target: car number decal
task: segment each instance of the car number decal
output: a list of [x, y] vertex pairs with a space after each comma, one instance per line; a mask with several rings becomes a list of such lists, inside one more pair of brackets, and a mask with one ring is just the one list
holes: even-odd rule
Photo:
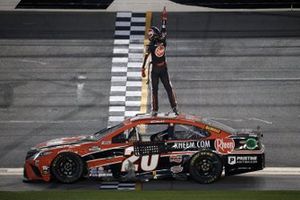
[[159, 159], [159, 155], [158, 154], [150, 155], [146, 155], [142, 156], [141, 159], [140, 166], [138, 164], [134, 164], [134, 163], [138, 161], [140, 158], [140, 157], [137, 156], [133, 154], [134, 149], [132, 145], [131, 147], [126, 148], [124, 154], [125, 156], [129, 156], [129, 157], [125, 159], [122, 163], [121, 171], [123, 172], [128, 170], [128, 167], [130, 164], [131, 163], [135, 165], [134, 166], [136, 172], [137, 171], [139, 170], [139, 166], [143, 171], [152, 171], [156, 169], [158, 164]]

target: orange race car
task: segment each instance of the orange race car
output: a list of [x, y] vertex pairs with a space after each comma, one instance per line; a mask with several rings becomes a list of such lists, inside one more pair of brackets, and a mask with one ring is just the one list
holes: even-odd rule
[[224, 169], [226, 176], [236, 174], [260, 170], [265, 167], [264, 147], [261, 141], [262, 134], [258, 131], [248, 130], [239, 131], [210, 119], [206, 119], [188, 115], [181, 115], [166, 114], [160, 113], [156, 117], [146, 114], [130, 118], [115, 126], [101, 130], [93, 135], [56, 139], [40, 144], [30, 150], [27, 154], [24, 169], [24, 177], [26, 181], [42, 180], [47, 181], [54, 179], [64, 183], [72, 183], [83, 177], [90, 177], [102, 180], [119, 180], [127, 181], [156, 179], [170, 177], [184, 179], [191, 177], [199, 183], [210, 183], [219, 179]]

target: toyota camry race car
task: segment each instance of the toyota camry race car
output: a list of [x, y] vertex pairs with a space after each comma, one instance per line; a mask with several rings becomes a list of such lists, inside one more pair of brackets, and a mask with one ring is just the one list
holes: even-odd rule
[[263, 169], [265, 164], [264, 153], [264, 147], [261, 141], [262, 134], [258, 131], [248, 130], [236, 130], [213, 120], [187, 115], [159, 114], [155, 117], [145, 114], [130, 118], [115, 126], [101, 130], [93, 135], [56, 139], [40, 144], [30, 150], [27, 154], [24, 169], [24, 178], [28, 181], [41, 180], [48, 181], [55, 179], [63, 183], [72, 183], [83, 177], [96, 178], [102, 180], [119, 180], [124, 181], [156, 179], [170, 177], [183, 179], [190, 177], [200, 183], [210, 183], [219, 179], [224, 169], [226, 176], [259, 170]]

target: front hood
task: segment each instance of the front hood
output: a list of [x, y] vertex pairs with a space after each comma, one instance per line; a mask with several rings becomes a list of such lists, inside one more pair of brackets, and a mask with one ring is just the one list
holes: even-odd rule
[[53, 139], [39, 144], [35, 146], [36, 149], [49, 148], [61, 146], [66, 145], [70, 145], [79, 144], [84, 142], [88, 142], [92, 140], [89, 139], [89, 136], [79, 136], [75, 137], [69, 137]]

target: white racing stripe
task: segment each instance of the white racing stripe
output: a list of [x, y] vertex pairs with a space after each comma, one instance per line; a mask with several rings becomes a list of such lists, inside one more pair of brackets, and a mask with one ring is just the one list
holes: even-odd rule
[[[288, 176], [300, 176], [300, 167], [268, 167], [263, 170], [254, 172], [245, 173], [245, 175], [261, 175], [261, 176], [265, 175], [269, 175]], [[6, 176], [15, 175], [20, 176], [18, 175], [23, 175], [23, 168], [0, 168], [0, 176]]]

